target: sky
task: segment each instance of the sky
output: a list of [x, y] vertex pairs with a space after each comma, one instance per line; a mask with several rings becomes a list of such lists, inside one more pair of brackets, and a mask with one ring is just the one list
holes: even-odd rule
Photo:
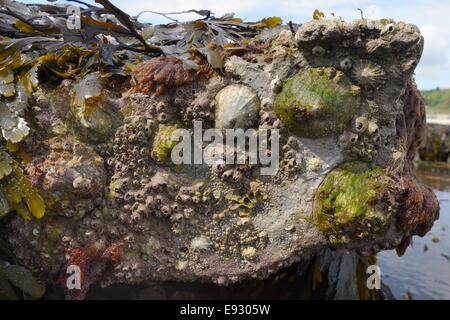
[[[217, 16], [233, 12], [236, 16], [248, 21], [256, 21], [269, 16], [279, 16], [286, 22], [290, 21], [301, 23], [311, 20], [313, 10], [318, 9], [328, 16], [332, 13], [349, 21], [360, 18], [360, 12], [356, 9], [360, 8], [365, 12], [365, 17], [374, 19], [389, 18], [415, 24], [420, 28], [425, 40], [425, 47], [421, 62], [416, 70], [416, 80], [420, 89], [450, 88], [450, 0], [313, 0], [223, 0], [219, 1], [205, 0], [111, 0], [112, 3], [131, 15], [136, 15], [145, 10], [150, 10], [160, 12], [177, 12], [192, 9], [209, 9]], [[139, 20], [143, 22], [161, 23], [169, 22], [162, 17], [154, 14], [146, 13], [141, 15]], [[196, 19], [198, 16], [193, 15], [175, 16], [180, 20]], [[42, 3], [46, 0], [20, 0], [26, 3]], [[94, 3], [94, 0], [83, 0], [88, 3]], [[64, 0], [58, 0], [58, 3], [64, 3]]]

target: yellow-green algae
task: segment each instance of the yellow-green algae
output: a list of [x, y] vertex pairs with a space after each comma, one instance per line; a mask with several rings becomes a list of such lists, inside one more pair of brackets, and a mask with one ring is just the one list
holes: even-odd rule
[[386, 173], [384, 169], [367, 163], [355, 161], [356, 162], [348, 162], [336, 168], [327, 175], [316, 193], [313, 212], [314, 222], [320, 230], [330, 237], [331, 242], [346, 242], [346, 239], [354, 237], [362, 238], [370, 234], [382, 232], [389, 221], [391, 215], [386, 200], [392, 186], [392, 181]]
[[153, 142], [153, 146], [151, 154], [154, 161], [160, 162], [164, 161], [168, 156], [177, 143], [177, 141], [172, 140], [172, 135], [179, 127], [177, 124], [173, 125], [166, 125], [160, 124], [159, 129], [155, 137]]
[[325, 137], [343, 131], [357, 110], [359, 105], [359, 88], [353, 85], [343, 72], [337, 70], [331, 67], [322, 67], [318, 68], [312, 68], [301, 71], [286, 81], [283, 85], [281, 92], [275, 96], [275, 112], [289, 130], [303, 137], [312, 138]]
[[20, 216], [26, 220], [30, 220], [33, 216], [38, 219], [42, 218], [45, 213], [45, 203], [38, 190], [24, 174], [17, 163], [6, 153], [2, 151], [0, 154], [0, 170], [1, 174], [0, 183], [1, 201], [2, 203], [0, 213], [0, 217], [8, 213], [10, 209], [14, 209]]

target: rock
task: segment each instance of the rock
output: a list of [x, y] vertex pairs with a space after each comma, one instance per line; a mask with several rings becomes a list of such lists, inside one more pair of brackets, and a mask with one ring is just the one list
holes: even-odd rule
[[167, 299], [167, 295], [163, 287], [159, 285], [155, 284], [155, 285], [147, 287], [139, 291], [139, 300], [165, 300]]
[[[38, 190], [45, 202], [45, 217], [25, 223], [17, 216], [5, 220], [6, 230], [2, 232], [20, 262], [26, 267], [54, 277], [65, 273], [68, 262], [84, 265], [88, 284], [139, 283], [146, 281], [204, 281], [225, 285], [249, 278], [264, 278], [295, 262], [305, 263], [325, 250], [351, 253], [329, 262], [328, 266], [337, 297], [356, 296], [356, 285], [348, 276], [362, 256], [397, 247], [401, 253], [410, 244], [411, 236], [427, 234], [440, 213], [435, 195], [414, 177], [412, 163], [426, 128], [424, 102], [414, 83], [413, 73], [423, 50], [423, 39], [416, 26], [388, 21], [359, 20], [349, 23], [333, 19], [311, 21], [299, 27], [294, 38], [286, 28], [273, 29], [259, 50], [229, 50], [224, 70], [188, 71], [183, 63], [175, 58], [153, 58], [134, 71], [135, 81], [123, 75], [103, 82], [93, 72], [88, 78], [39, 86], [39, 108], [25, 109], [30, 129], [13, 158], [24, 170], [21, 180], [29, 190]], [[273, 130], [270, 139], [272, 159], [280, 160], [276, 175], [261, 175], [262, 164], [217, 162], [176, 165], [171, 162], [170, 153], [174, 145], [169, 138], [176, 128], [186, 128], [190, 138], [195, 120], [203, 120], [203, 129], [249, 128], [279, 130], [279, 147]], [[24, 204], [28, 198], [9, 185], [13, 161], [1, 156], [0, 186], [9, 205], [2, 204], [2, 211], [28, 210]], [[12, 153], [15, 147], [11, 143], [5, 152]], [[153, 295], [142, 291], [142, 297]]]

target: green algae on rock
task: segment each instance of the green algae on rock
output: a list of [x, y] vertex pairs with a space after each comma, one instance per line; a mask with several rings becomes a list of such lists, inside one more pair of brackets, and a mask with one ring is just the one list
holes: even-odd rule
[[389, 207], [389, 193], [392, 189], [392, 181], [382, 168], [362, 162], [356, 161], [346, 163], [333, 170], [327, 175], [316, 193], [313, 214], [315, 223], [320, 230], [329, 236], [330, 242], [336, 244], [345, 242], [351, 237], [365, 238], [370, 234], [382, 232], [390, 220], [392, 207]]
[[276, 95], [275, 100], [275, 111], [277, 115], [288, 129], [302, 137], [313, 138], [325, 137], [343, 131], [358, 109], [359, 103], [359, 88], [353, 85], [343, 72], [330, 67], [321, 67], [319, 68], [313, 68], [301, 71], [286, 81], [283, 86], [281, 92]]
[[169, 155], [174, 146], [177, 144], [177, 141], [172, 140], [172, 133], [180, 127], [177, 125], [168, 125], [160, 124], [159, 129], [155, 137], [153, 144], [153, 148], [151, 154], [152, 159], [158, 162], [164, 161]]

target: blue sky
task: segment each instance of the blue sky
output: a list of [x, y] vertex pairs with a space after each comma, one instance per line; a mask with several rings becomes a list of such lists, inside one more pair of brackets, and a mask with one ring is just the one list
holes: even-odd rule
[[[416, 79], [421, 89], [450, 88], [450, 0], [335, 0], [223, 0], [219, 1], [203, 0], [110, 0], [116, 5], [133, 16], [144, 10], [151, 10], [161, 12], [171, 12], [192, 9], [209, 9], [217, 15], [233, 12], [238, 16], [246, 20], [255, 21], [268, 16], [280, 16], [286, 22], [290, 20], [300, 23], [310, 20], [314, 9], [319, 9], [328, 15], [332, 12], [348, 21], [361, 17], [357, 8], [362, 8], [369, 18], [390, 18], [415, 24], [420, 28], [425, 38], [425, 49], [421, 62], [416, 70]], [[140, 20], [155, 23], [167, 22], [162, 17], [148, 13], [142, 15]], [[22, 2], [31, 3], [46, 2], [42, 0], [22, 0]], [[192, 19], [196, 17], [184, 15], [185, 19]], [[85, 2], [94, 3], [94, 0], [85, 0]]]

